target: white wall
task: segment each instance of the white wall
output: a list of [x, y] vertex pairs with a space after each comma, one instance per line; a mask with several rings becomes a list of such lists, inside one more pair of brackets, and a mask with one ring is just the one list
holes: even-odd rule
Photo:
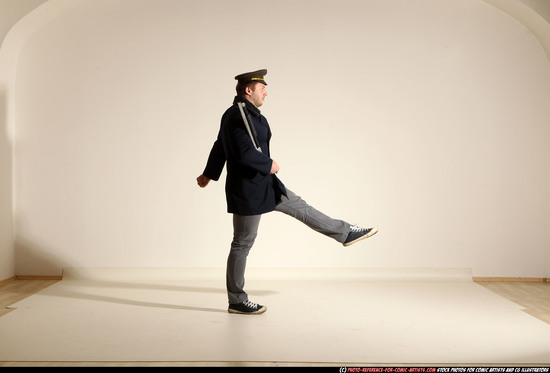
[[12, 198], [12, 147], [4, 130], [6, 121], [6, 92], [5, 87], [0, 86], [0, 130], [0, 160], [0, 255], [0, 281], [15, 275], [15, 259], [13, 243]]
[[537, 38], [547, 55], [548, 60], [550, 61], [550, 7], [548, 1], [544, 0], [483, 0], [510, 15], [522, 24]]
[[550, 3], [546, 0], [519, 0], [536, 11], [541, 16], [547, 21], [550, 22]]
[[13, 155], [12, 142], [7, 131], [8, 105], [8, 92], [12, 78], [10, 74], [12, 70], [7, 62], [11, 59], [4, 54], [3, 42], [10, 29], [23, 17], [32, 10], [47, 0], [0, 0], [0, 281], [13, 277], [15, 273], [15, 259], [13, 225], [13, 201], [12, 190], [13, 180], [12, 171]]
[[49, 0], [0, 0], [0, 44], [13, 26], [22, 18], [30, 12], [47, 1]]
[[281, 178], [292, 189], [326, 213], [363, 225], [377, 225], [381, 232], [371, 240], [345, 249], [285, 216], [276, 213], [265, 215], [249, 263], [250, 267], [472, 268], [475, 276], [549, 276], [550, 174], [546, 165], [549, 158], [550, 66], [539, 40], [519, 22], [482, 0], [394, 0], [282, 1], [82, 0], [66, 9], [60, 5], [56, 17], [36, 31], [24, 45], [18, 62], [15, 92], [16, 127], [15, 174], [16, 273], [20, 274], [59, 274], [63, 266], [90, 267], [224, 267], [231, 236], [231, 216], [225, 213], [223, 180], [202, 190], [195, 185], [216, 135], [221, 114], [232, 102], [236, 73], [267, 67], [269, 96], [262, 110], [273, 128], [272, 153], [281, 166]]

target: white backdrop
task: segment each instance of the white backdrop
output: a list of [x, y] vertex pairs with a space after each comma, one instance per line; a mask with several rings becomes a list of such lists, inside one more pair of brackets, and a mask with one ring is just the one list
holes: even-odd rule
[[550, 276], [550, 173], [549, 169], [550, 65], [538, 40], [519, 22], [481, 0], [286, 0], [266, 1], [234, 0], [81, 0], [51, 8], [59, 13], [37, 31], [23, 47], [17, 67], [15, 129], [16, 274], [59, 274], [62, 267], [224, 267], [232, 232], [231, 216], [225, 212], [224, 179], [201, 190], [194, 180], [201, 173], [218, 130], [220, 117], [234, 97], [235, 74], [267, 67], [268, 97], [262, 109], [273, 129], [272, 154], [281, 167], [280, 176], [287, 186], [327, 214], [366, 226], [379, 226], [379, 235], [347, 249], [277, 212], [264, 216], [257, 241], [249, 259], [249, 267], [438, 268], [472, 268], [474, 276]]

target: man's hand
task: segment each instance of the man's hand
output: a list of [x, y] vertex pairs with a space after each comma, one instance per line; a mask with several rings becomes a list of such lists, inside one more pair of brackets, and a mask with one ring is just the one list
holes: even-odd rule
[[207, 186], [211, 179], [202, 174], [196, 179], [199, 187], [203, 188]]
[[272, 163], [272, 165], [270, 174], [274, 174], [278, 173], [278, 172], [280, 168], [276, 161], [273, 160]]

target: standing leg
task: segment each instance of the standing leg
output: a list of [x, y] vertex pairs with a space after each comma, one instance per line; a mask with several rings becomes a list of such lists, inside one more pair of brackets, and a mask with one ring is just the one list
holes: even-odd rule
[[342, 220], [334, 219], [326, 215], [309, 205], [302, 199], [293, 192], [287, 189], [287, 194], [288, 198], [282, 195], [282, 202], [276, 207], [276, 211], [280, 211], [297, 219], [316, 231], [334, 239], [343, 244], [346, 240], [350, 231], [350, 224]]
[[235, 304], [248, 301], [248, 296], [244, 289], [245, 280], [244, 277], [246, 266], [247, 256], [254, 243], [260, 221], [261, 215], [243, 216], [234, 214], [233, 218], [234, 234], [230, 252], [227, 261], [226, 278], [226, 282], [229, 304]]

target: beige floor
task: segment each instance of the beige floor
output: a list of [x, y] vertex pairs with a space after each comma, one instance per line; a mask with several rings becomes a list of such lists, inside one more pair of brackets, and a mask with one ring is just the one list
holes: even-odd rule
[[[286, 273], [282, 276], [272, 276], [264, 271], [249, 276], [247, 285], [252, 299], [266, 304], [270, 310], [263, 316], [230, 315], [225, 311], [223, 275], [215, 274], [148, 273], [134, 272], [65, 276], [61, 282], [26, 282], [21, 296], [21, 281], [6, 284], [0, 290], [2, 306], [15, 301], [0, 319], [0, 366], [77, 365], [219, 366], [234, 365], [274, 366], [353, 365], [484, 365], [490, 364], [550, 365], [550, 326], [548, 322], [549, 283], [476, 283], [464, 279], [421, 277], [408, 279], [338, 276], [331, 272]], [[45, 285], [43, 289], [28, 297], [19, 299]]]

